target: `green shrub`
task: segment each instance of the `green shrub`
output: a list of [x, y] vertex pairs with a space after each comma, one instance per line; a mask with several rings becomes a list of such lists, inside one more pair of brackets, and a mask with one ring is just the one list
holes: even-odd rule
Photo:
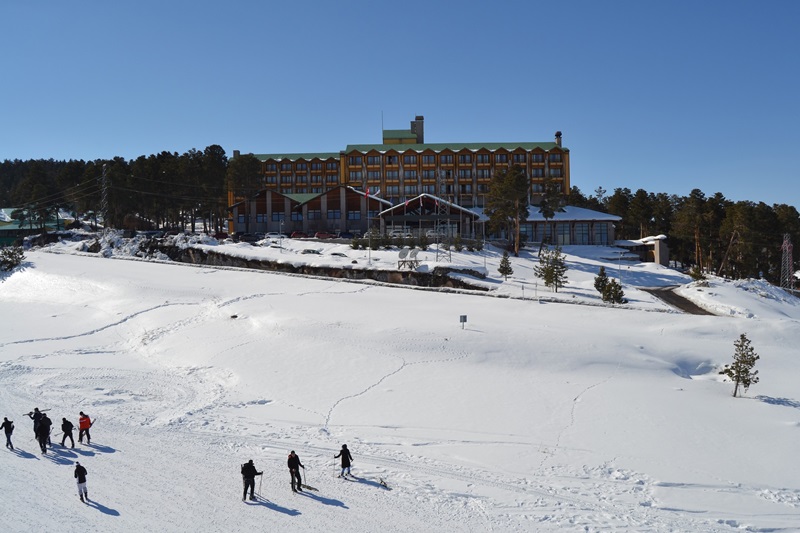
[[3, 248], [0, 248], [0, 271], [9, 271], [21, 264], [24, 259], [23, 251], [21, 247], [7, 247]]

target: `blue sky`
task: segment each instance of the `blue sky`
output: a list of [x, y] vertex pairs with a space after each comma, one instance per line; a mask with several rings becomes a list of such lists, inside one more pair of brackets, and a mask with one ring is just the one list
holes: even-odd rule
[[381, 142], [381, 127], [404, 130], [415, 115], [424, 115], [427, 142], [481, 142], [550, 141], [558, 129], [571, 153], [572, 183], [588, 195], [601, 186], [609, 192], [618, 187], [684, 195], [697, 187], [708, 195], [721, 191], [728, 199], [797, 205], [800, 134], [800, 1], [621, 1], [369, 2], [365, 1], [219, 2], [196, 1], [76, 2], [11, 0], [0, 3], [0, 40], [3, 74], [0, 84], [0, 159], [63, 159], [134, 158], [164, 151], [181, 152], [218, 143], [227, 151], [265, 153], [338, 151], [348, 144]]

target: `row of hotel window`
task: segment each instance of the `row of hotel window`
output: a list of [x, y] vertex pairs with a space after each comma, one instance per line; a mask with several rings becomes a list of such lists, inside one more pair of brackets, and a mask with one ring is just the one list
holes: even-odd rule
[[[456, 174], [459, 179], [472, 179], [474, 175], [478, 179], [491, 179], [491, 169], [478, 169], [474, 172], [470, 169], [459, 169]], [[367, 171], [366, 175], [369, 180], [380, 180], [384, 175], [386, 180], [397, 180], [400, 176], [399, 171], [393, 170], [388, 170], [383, 172], [377, 171]], [[402, 175], [404, 179], [416, 179], [420, 176], [424, 179], [436, 179], [436, 170], [423, 170], [421, 173], [416, 170], [404, 170]], [[362, 179], [365, 174], [361, 171], [349, 171], [349, 181], [356, 181]], [[535, 168], [531, 170], [530, 177], [545, 177], [545, 168]], [[563, 170], [560, 168], [550, 168], [548, 174], [551, 177], [563, 177]], [[446, 180], [453, 179], [453, 175], [451, 171], [445, 171], [441, 177]]]
[[[438, 195], [436, 194], [451, 195], [457, 194], [464, 195], [469, 195], [476, 191], [480, 195], [487, 194], [489, 188], [488, 184], [477, 184], [474, 188], [472, 184], [461, 184], [457, 185], [449, 184], [445, 184], [441, 192], [437, 192], [436, 185], [430, 184], [423, 185], [409, 184], [402, 187], [398, 185], [389, 185], [385, 187], [383, 196], [390, 198], [400, 196], [401, 193], [407, 196], [412, 196], [420, 194], [425, 194]], [[294, 192], [301, 193], [320, 193], [325, 192], [320, 188], [313, 188], [309, 189], [303, 188]], [[543, 184], [535, 183], [531, 185], [531, 192], [536, 193], [541, 193], [545, 190]], [[560, 192], [562, 188], [560, 183], [556, 183], [556, 189]]]
[[[280, 183], [288, 184], [293, 183], [322, 183], [322, 175], [310, 175], [304, 174], [290, 175], [285, 174], [280, 176]], [[479, 179], [491, 179], [491, 171], [487, 169], [479, 169], [474, 172], [469, 169], [461, 169], [456, 173], [459, 179], [469, 180], [475, 177]], [[384, 172], [376, 171], [366, 171], [367, 180], [381, 180], [384, 175], [386, 180], [397, 180], [401, 177], [399, 171], [393, 170], [388, 170]], [[431, 180], [436, 179], [436, 170], [424, 170], [420, 173], [416, 170], [403, 170], [403, 179], [418, 179], [421, 175], [422, 179]], [[364, 176], [363, 171], [349, 171], [349, 182], [362, 180]], [[551, 168], [548, 173], [549, 177], [559, 178], [564, 176], [562, 168]], [[545, 177], [545, 169], [534, 167], [531, 171], [531, 177]], [[337, 184], [339, 180], [338, 175], [325, 175], [326, 184]], [[278, 176], [266, 176], [266, 182], [273, 185], [278, 183]], [[453, 179], [451, 171], [446, 171], [443, 179]]]
[[[538, 153], [528, 154], [508, 154], [494, 154], [494, 163], [509, 163], [509, 155], [513, 163], [523, 164], [527, 162], [530, 154], [530, 162], [544, 162], [545, 154]], [[413, 154], [407, 154], [402, 156], [403, 165], [414, 165], [420, 158], [423, 165], [436, 164], [437, 155], [429, 154], [424, 154], [420, 156]], [[382, 157], [384, 163], [388, 165], [398, 165], [400, 156], [392, 155], [385, 156], [366, 156], [367, 165], [380, 165]], [[474, 161], [479, 164], [490, 164], [492, 154], [474, 154]], [[453, 164], [455, 155], [447, 154], [439, 154], [438, 159], [439, 164]], [[473, 160], [473, 154], [457, 154], [457, 160], [459, 164], [471, 164]], [[352, 166], [361, 165], [363, 161], [362, 156], [348, 156], [348, 164]], [[548, 162], [562, 162], [562, 154], [558, 153], [548, 154]]]
[[[285, 221], [287, 218], [285, 212], [274, 212], [269, 215], [265, 213], [259, 213], [255, 214], [255, 221], [258, 223], [264, 223], [269, 221], [276, 222]], [[321, 210], [315, 210], [309, 209], [306, 213], [305, 220], [321, 220], [323, 219]], [[328, 209], [325, 217], [329, 220], [338, 220], [342, 218], [342, 212], [338, 209]], [[363, 214], [358, 210], [346, 211], [347, 220], [361, 220]], [[289, 220], [299, 222], [304, 220], [303, 213], [292, 211], [289, 215]], [[368, 211], [368, 219], [377, 219], [379, 211]], [[246, 215], [240, 213], [238, 216], [238, 223], [243, 224], [246, 222]]]
[[[367, 165], [380, 165], [382, 157], [385, 165], [397, 165], [399, 161], [399, 156], [389, 155], [385, 156], [366, 156]], [[294, 169], [298, 171], [315, 170], [322, 170], [324, 164], [320, 162], [304, 163], [300, 162], [294, 164]], [[510, 154], [512, 163], [523, 164], [528, 161], [528, 154]], [[490, 163], [491, 154], [475, 154], [475, 162], [479, 164], [486, 164]], [[408, 165], [418, 164], [418, 155], [402, 155], [403, 164]], [[458, 154], [458, 164], [471, 164], [473, 160], [473, 154]], [[348, 156], [348, 162], [349, 166], [358, 166], [362, 165], [364, 158], [360, 156]], [[441, 165], [453, 164], [454, 156], [447, 154], [437, 156]], [[422, 165], [435, 164], [437, 155], [421, 155]], [[509, 163], [509, 154], [494, 154], [495, 163]], [[544, 154], [536, 153], [530, 155], [531, 162], [544, 162]], [[557, 153], [548, 155], [549, 162], [562, 162], [562, 154]], [[281, 162], [280, 171], [291, 171], [293, 167], [293, 162]], [[325, 170], [338, 170], [338, 162], [325, 162]], [[268, 163], [264, 166], [267, 172], [275, 172], [278, 168], [277, 163]]]

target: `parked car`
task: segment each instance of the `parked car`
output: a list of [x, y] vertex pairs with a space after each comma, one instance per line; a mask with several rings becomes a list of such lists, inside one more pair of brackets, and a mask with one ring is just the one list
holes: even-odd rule
[[447, 236], [444, 232], [435, 230], [429, 230], [426, 232], [426, 236], [428, 239], [439, 240], [445, 239]]
[[389, 232], [389, 236], [393, 238], [412, 238], [413, 236], [410, 230], [406, 229], [394, 229]]
[[315, 249], [305, 249], [303, 250], [302, 250], [301, 254], [311, 254], [320, 255], [320, 251]]
[[238, 236], [238, 241], [241, 242], [251, 243], [251, 244], [263, 239], [263, 234], [261, 235], [254, 233], [243, 233]]
[[356, 237], [356, 234], [352, 232], [339, 232], [337, 236], [337, 238], [344, 239], [352, 239]]
[[266, 238], [271, 240], [273, 239], [277, 239], [288, 238], [286, 235], [278, 232], [267, 232], [266, 234]]
[[291, 233], [290, 237], [294, 239], [307, 238], [308, 234], [302, 231], [295, 231]]
[[326, 231], [319, 231], [315, 233], [314, 237], [318, 239], [329, 239], [334, 238], [337, 236], [333, 234]]

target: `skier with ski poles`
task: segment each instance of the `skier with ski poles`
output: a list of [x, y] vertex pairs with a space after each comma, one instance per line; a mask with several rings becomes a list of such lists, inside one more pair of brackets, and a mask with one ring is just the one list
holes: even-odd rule
[[65, 447], [65, 442], [68, 437], [71, 442], [71, 448], [74, 448], [74, 442], [73, 433], [74, 425], [63, 416], [61, 428], [63, 433], [61, 444], [62, 447]]
[[13, 421], [9, 421], [5, 416], [4, 421], [0, 427], [4, 430], [6, 438], [6, 447], [13, 451], [14, 449], [13, 445], [11, 441], [11, 436], [13, 432], [14, 426]]
[[252, 459], [247, 463], [243, 464], [241, 467], [241, 473], [243, 477], [244, 492], [243, 493], [242, 501], [245, 501], [247, 494], [248, 486], [250, 489], [250, 500], [255, 501], [256, 499], [254, 495], [255, 485], [255, 476], [262, 476], [263, 472], [258, 472], [254, 464]]
[[82, 443], [85, 434], [87, 440], [87, 444], [90, 444], [91, 438], [89, 431], [93, 423], [89, 417], [85, 413], [81, 411], [79, 419], [79, 443]]
[[296, 455], [294, 450], [292, 450], [288, 457], [287, 463], [290, 473], [292, 492], [302, 492], [302, 479], [299, 468], [305, 468], [300, 461], [299, 457]]
[[348, 449], [346, 444], [343, 444], [341, 451], [333, 458], [337, 458], [341, 457], [341, 473], [338, 477], [345, 477], [345, 475], [351, 475], [350, 469], [353, 459]]

